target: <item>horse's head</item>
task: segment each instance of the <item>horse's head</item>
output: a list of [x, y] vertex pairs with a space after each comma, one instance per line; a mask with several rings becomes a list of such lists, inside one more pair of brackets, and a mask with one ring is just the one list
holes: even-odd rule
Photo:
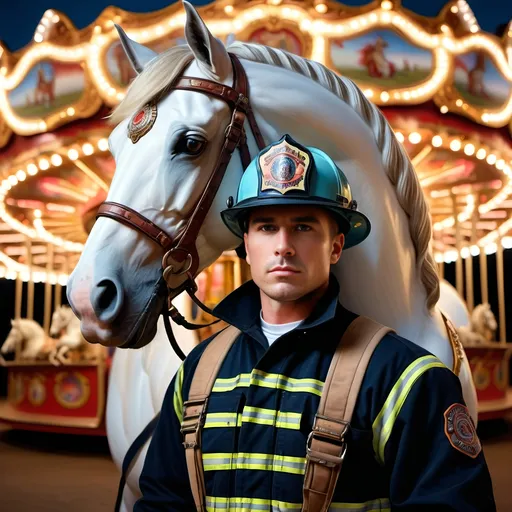
[[[187, 17], [185, 33], [188, 46], [172, 48], [160, 55], [132, 41], [119, 29], [121, 40], [127, 55], [138, 75], [130, 87], [124, 100], [114, 112], [113, 120], [119, 122], [109, 137], [110, 149], [116, 162], [116, 172], [106, 201], [122, 204], [143, 215], [175, 240], [181, 235], [212, 174], [225, 139], [225, 132], [230, 123], [232, 110], [229, 104], [214, 96], [190, 90], [176, 90], [173, 85], [183, 74], [231, 86], [233, 81], [232, 63], [224, 45], [211, 34], [193, 7], [184, 1]], [[164, 252], [154, 241], [135, 230], [108, 218], [101, 217], [96, 222], [88, 238], [83, 254], [69, 281], [67, 288], [69, 302], [81, 322], [82, 333], [90, 341], [113, 346], [143, 346], [155, 336], [157, 318], [163, 307], [166, 289], [162, 277], [161, 263]], [[242, 169], [239, 156], [235, 153], [231, 159], [224, 178], [197, 238], [196, 246], [199, 256], [198, 271], [210, 264], [227, 248], [234, 248], [240, 243], [224, 226], [218, 213], [224, 207], [229, 196], [235, 196]]]
[[24, 336], [21, 329], [19, 320], [11, 320], [11, 329], [8, 335], [1, 348], [1, 353], [6, 354], [14, 351], [19, 344], [24, 340]]
[[477, 305], [473, 311], [472, 320], [475, 331], [483, 334], [489, 332], [493, 336], [497, 328], [497, 322], [495, 317], [488, 303]]
[[50, 329], [50, 337], [57, 337], [61, 334], [62, 330], [66, 328], [72, 319], [74, 314], [70, 307], [63, 305], [56, 309], [53, 314]]

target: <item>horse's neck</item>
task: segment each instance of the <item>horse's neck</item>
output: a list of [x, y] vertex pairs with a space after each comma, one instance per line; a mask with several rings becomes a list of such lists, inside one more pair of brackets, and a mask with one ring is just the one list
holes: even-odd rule
[[19, 329], [24, 339], [28, 340], [37, 337], [44, 336], [44, 331], [42, 327], [38, 324], [36, 322], [24, 319], [21, 319], [19, 325]]
[[286, 132], [303, 144], [319, 147], [332, 157], [346, 175], [361, 211], [367, 214], [372, 223], [372, 232], [364, 243], [344, 253], [334, 271], [341, 285], [341, 297], [346, 307], [395, 328], [399, 327], [405, 336], [422, 336], [422, 329], [433, 322], [426, 308], [426, 294], [416, 267], [416, 256], [409, 233], [408, 220], [397, 200], [395, 191], [382, 167], [382, 155], [375, 144], [361, 142], [375, 139], [369, 128], [352, 108], [333, 94], [311, 80], [282, 69], [250, 63], [246, 65], [251, 85], [252, 97], [260, 126], [267, 140], [276, 140]]

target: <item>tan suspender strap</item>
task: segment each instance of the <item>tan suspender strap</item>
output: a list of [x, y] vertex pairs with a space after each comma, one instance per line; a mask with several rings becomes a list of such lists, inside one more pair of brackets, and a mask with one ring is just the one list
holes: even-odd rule
[[384, 335], [392, 330], [366, 317], [360, 316], [351, 323], [342, 337], [331, 362], [312, 430], [307, 441], [307, 450], [303, 497], [303, 512], [327, 512], [330, 505], [347, 448], [345, 437], [348, 430], [360, 388], [368, 364], [374, 350]]
[[240, 333], [235, 327], [229, 326], [212, 340], [204, 351], [194, 373], [187, 401], [183, 405], [183, 418], [181, 429], [191, 489], [197, 511], [206, 512], [205, 498], [206, 496], [201, 445], [201, 431], [204, 424], [208, 399], [221, 366], [229, 350]]

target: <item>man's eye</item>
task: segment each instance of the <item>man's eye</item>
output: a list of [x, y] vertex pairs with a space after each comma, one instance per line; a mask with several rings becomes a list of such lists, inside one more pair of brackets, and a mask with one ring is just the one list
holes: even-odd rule
[[265, 225], [261, 225], [259, 228], [260, 231], [268, 232], [276, 230], [274, 229], [276, 228], [272, 225], [268, 224], [263, 224]]
[[299, 231], [310, 231], [311, 229], [311, 227], [307, 225], [301, 224], [300, 224], [295, 228]]

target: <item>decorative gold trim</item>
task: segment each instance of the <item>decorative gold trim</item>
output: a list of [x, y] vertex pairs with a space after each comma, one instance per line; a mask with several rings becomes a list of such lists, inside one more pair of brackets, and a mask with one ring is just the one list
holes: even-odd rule
[[441, 312], [441, 315], [443, 319], [448, 336], [449, 341], [452, 349], [453, 359], [453, 366], [452, 370], [455, 374], [455, 375], [459, 376], [461, 367], [465, 356], [464, 348], [461, 342], [458, 334], [455, 328], [450, 320]]
[[134, 145], [136, 143], [151, 130], [157, 117], [157, 105], [153, 103], [146, 105], [140, 110], [133, 115], [127, 126], [128, 136]]

